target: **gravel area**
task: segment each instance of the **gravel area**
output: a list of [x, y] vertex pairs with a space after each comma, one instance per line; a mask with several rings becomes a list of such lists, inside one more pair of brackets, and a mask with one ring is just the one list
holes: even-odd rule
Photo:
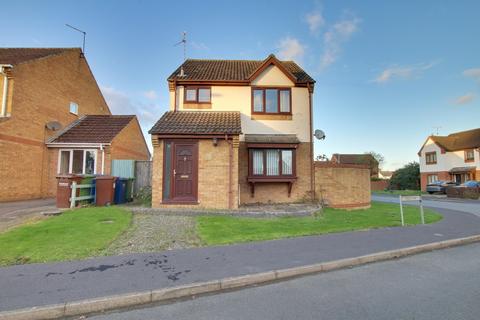
[[195, 247], [200, 245], [200, 240], [196, 233], [196, 221], [195, 217], [187, 216], [152, 214], [135, 212], [132, 221], [132, 226], [123, 234], [112, 243], [105, 251], [105, 255], [117, 255], [133, 253], [143, 253], [184, 248]]

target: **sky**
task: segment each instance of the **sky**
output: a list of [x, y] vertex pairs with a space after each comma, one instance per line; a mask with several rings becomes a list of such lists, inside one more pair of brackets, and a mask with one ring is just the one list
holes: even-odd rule
[[180, 41], [183, 30], [187, 32], [187, 57], [215, 59], [265, 59], [271, 52], [281, 59], [296, 60], [316, 81], [314, 99], [314, 128], [323, 129], [327, 139], [315, 142], [315, 155], [376, 151], [385, 157], [384, 170], [396, 169], [411, 161], [418, 161], [417, 153], [427, 136], [438, 131], [440, 135], [479, 127], [480, 109], [480, 1], [278, 1], [87, 1], [14, 1], [0, 0], [3, 14], [0, 20], [0, 47], [80, 47], [82, 40], [81, 34], [66, 27], [66, 22], [87, 32], [86, 57], [113, 114], [137, 114], [148, 141], [147, 131], [168, 108], [168, 88], [166, 78], [183, 62], [183, 48], [174, 44]]

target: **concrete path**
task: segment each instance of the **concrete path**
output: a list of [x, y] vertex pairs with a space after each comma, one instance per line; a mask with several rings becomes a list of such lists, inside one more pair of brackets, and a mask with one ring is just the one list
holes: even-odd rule
[[480, 278], [477, 273], [480, 262], [480, 243], [472, 245], [448, 249], [412, 256], [399, 260], [383, 262], [290, 280], [286, 282], [278, 283], [194, 299], [171, 304], [133, 310], [90, 317], [87, 319], [98, 320], [128, 320], [132, 319], [153, 320], [162, 319], [195, 320], [225, 319], [236, 320], [256, 319], [271, 320], [285, 319], [324, 320], [334, 319], [339, 320], [428, 319], [435, 320], [440, 319], [475, 320], [479, 319], [480, 309], [479, 299]]
[[10, 202], [4, 202], [0, 203], [0, 232], [4, 231], [9, 228], [21, 224], [27, 220], [32, 219], [38, 217], [42, 217], [40, 212], [54, 210], [56, 209], [55, 205], [56, 205], [55, 199], [49, 199], [41, 199], [20, 201]]
[[352, 232], [250, 243], [236, 245], [169, 251], [151, 254], [137, 254], [58, 263], [24, 265], [0, 268], [0, 311], [4, 311], [26, 307], [53, 304], [90, 298], [170, 287], [191, 283], [242, 275], [336, 260], [445, 240], [480, 234], [480, 219], [472, 214], [444, 209], [438, 209], [444, 216], [443, 220], [435, 224], [419, 226], [387, 228], [360, 232]]

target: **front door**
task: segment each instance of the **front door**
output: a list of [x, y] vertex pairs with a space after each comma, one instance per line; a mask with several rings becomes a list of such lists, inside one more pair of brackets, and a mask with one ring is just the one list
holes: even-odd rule
[[197, 202], [197, 174], [198, 162], [197, 143], [192, 143], [174, 142], [173, 163], [172, 177], [173, 185], [173, 201], [184, 202]]

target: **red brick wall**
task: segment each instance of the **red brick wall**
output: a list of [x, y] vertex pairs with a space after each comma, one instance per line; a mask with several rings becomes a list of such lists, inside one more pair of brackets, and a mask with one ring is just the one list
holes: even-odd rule
[[422, 191], [426, 191], [427, 180], [429, 175], [436, 175], [438, 176], [438, 180], [451, 180], [451, 178], [450, 174], [446, 171], [442, 171], [440, 172], [433, 172], [421, 173], [420, 177], [421, 183], [421, 189]]
[[388, 188], [390, 180], [378, 180], [376, 181], [371, 181], [371, 190], [374, 191], [379, 191], [384, 190], [387, 188]]

